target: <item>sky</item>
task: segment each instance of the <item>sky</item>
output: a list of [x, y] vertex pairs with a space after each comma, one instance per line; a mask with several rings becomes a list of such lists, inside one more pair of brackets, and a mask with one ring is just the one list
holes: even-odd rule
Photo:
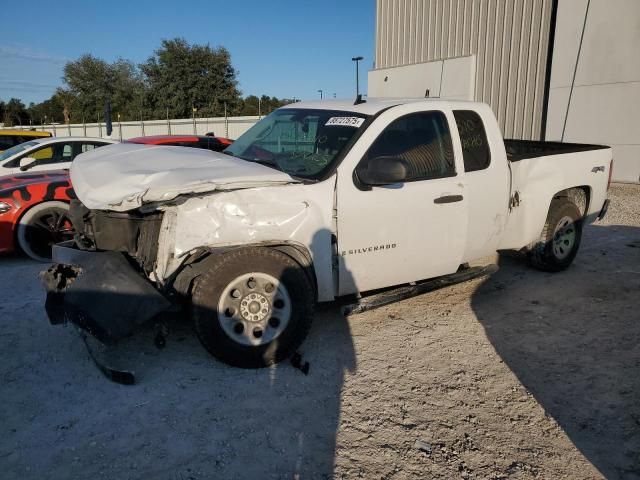
[[375, 0], [245, 0], [133, 1], [52, 1], [30, 0], [27, 14], [24, 3], [1, 0], [2, 34], [0, 42], [0, 100], [6, 101], [13, 97], [20, 98], [26, 104], [46, 100], [62, 82], [63, 67], [66, 62], [88, 53], [110, 62], [122, 57], [137, 63], [145, 61], [160, 45], [162, 39], [184, 37], [188, 42], [226, 47], [230, 52], [243, 95], [267, 95], [282, 98], [310, 99], [319, 97], [318, 89], [322, 89], [325, 96], [350, 97], [355, 95], [355, 66], [352, 57], [361, 55], [360, 76], [361, 91], [366, 91], [366, 73], [373, 66], [375, 19]]

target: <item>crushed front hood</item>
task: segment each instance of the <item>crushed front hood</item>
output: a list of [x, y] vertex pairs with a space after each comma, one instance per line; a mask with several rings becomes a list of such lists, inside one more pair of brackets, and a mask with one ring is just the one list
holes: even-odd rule
[[168, 201], [182, 194], [210, 192], [216, 190], [231, 190], [298, 182], [287, 174], [266, 166], [210, 151], [192, 148], [167, 146], [156, 146], [122, 143], [94, 149], [75, 158], [70, 171], [71, 180], [76, 194], [85, 206], [91, 209], [105, 209], [117, 211], [125, 211], [137, 208], [146, 203]]

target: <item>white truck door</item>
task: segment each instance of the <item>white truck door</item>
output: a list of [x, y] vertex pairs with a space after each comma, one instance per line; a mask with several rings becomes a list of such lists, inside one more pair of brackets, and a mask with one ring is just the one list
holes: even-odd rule
[[502, 137], [492, 112], [487, 105], [470, 105], [462, 109], [452, 109], [460, 140], [464, 167], [464, 180], [466, 195], [468, 202], [468, 219], [466, 243], [463, 256], [463, 262], [469, 262], [496, 252], [507, 222], [510, 191], [510, 174]]
[[[455, 148], [450, 135], [453, 116], [440, 110], [424, 111], [424, 103], [420, 108], [410, 104], [396, 107], [382, 114], [367, 130], [350, 155], [350, 162], [343, 162], [339, 170], [337, 190], [339, 276], [338, 295], [375, 289], [438, 276], [455, 272], [460, 264], [466, 242], [467, 204], [462, 178], [460, 155], [459, 145]], [[372, 159], [379, 157], [395, 157], [406, 161], [408, 175], [406, 181], [390, 185], [368, 187], [359, 180], [358, 171]], [[365, 137], [371, 139], [367, 145]]]

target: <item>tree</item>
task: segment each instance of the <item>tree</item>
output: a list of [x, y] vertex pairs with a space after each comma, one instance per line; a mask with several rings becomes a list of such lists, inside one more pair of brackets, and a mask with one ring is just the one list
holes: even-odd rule
[[84, 54], [79, 59], [67, 63], [64, 68], [63, 80], [69, 88], [56, 92], [62, 105], [67, 108], [70, 116], [79, 121], [84, 118], [88, 121], [95, 121], [96, 117], [101, 118], [105, 103], [108, 99], [111, 103], [112, 111], [116, 114], [121, 114], [124, 119], [139, 118], [140, 110], [144, 93], [144, 83], [138, 70], [132, 62], [120, 59], [110, 64], [89, 54]]
[[66, 89], [58, 88], [54, 94], [49, 99], [37, 104], [31, 103], [27, 110], [30, 118], [34, 124], [40, 124], [46, 121], [46, 123], [74, 123], [81, 122], [82, 118], [77, 108], [78, 98]]
[[138, 66], [127, 60], [119, 59], [111, 64], [88, 53], [64, 65], [64, 88], [58, 88], [51, 98], [38, 104], [30, 104], [28, 109], [19, 109], [14, 98], [10, 110], [8, 104], [0, 103], [0, 122], [5, 118], [8, 125], [22, 122], [27, 124], [30, 117], [34, 123], [48, 122], [69, 123], [94, 122], [98, 119], [102, 120], [105, 103], [109, 99], [115, 120], [120, 116], [122, 121], [155, 118], [165, 118], [167, 114], [172, 118], [192, 116], [192, 108], [196, 108], [198, 116], [222, 116], [226, 109], [227, 115], [264, 115], [292, 101], [263, 95], [259, 98], [253, 94], [242, 99], [237, 86], [236, 71], [232, 66], [230, 53], [223, 47], [212, 48], [208, 45], [189, 44], [185, 39], [178, 38], [170, 40], [163, 40], [160, 48], [144, 63]]
[[52, 99], [62, 107], [62, 113], [63, 119], [66, 124], [72, 123], [71, 120], [72, 112], [77, 104], [76, 97], [68, 90], [62, 88], [58, 88], [54, 94]]
[[29, 125], [29, 115], [24, 104], [21, 100], [12, 97], [7, 103], [2, 102], [2, 122], [6, 127], [18, 125]]
[[254, 95], [249, 95], [242, 100], [241, 105], [236, 114], [244, 116], [249, 116], [266, 115], [270, 113], [274, 110], [284, 105], [293, 103], [293, 100], [287, 99], [279, 99], [275, 97], [271, 97], [264, 95], [259, 98]]
[[147, 101], [156, 117], [161, 118], [168, 114], [171, 118], [192, 116], [192, 108], [198, 109], [198, 115], [218, 116], [224, 113], [225, 103], [229, 112], [234, 111], [238, 106], [240, 93], [237, 87], [236, 72], [231, 63], [230, 53], [223, 47], [212, 48], [208, 45], [191, 45], [181, 37], [170, 40], [163, 40], [161, 46], [140, 68], [145, 77], [147, 88]]
[[252, 95], [245, 97], [242, 101], [242, 107], [239, 112], [239, 115], [244, 116], [254, 116], [259, 115], [262, 109], [261, 107], [260, 100], [256, 95]]

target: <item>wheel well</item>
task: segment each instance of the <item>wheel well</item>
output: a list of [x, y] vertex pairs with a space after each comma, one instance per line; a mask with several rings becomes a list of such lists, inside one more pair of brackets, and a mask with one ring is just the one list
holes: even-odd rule
[[579, 210], [580, 210], [583, 217], [588, 213], [591, 197], [591, 190], [589, 186], [576, 186], [558, 192], [553, 196], [553, 200], [563, 199], [567, 199], [575, 203]]
[[306, 247], [300, 244], [286, 243], [257, 243], [242, 245], [225, 247], [211, 248], [204, 247], [192, 253], [170, 282], [174, 291], [183, 296], [190, 296], [193, 286], [195, 280], [209, 268], [209, 263], [207, 259], [214, 255], [220, 255], [239, 248], [255, 247], [272, 248], [281, 252], [293, 259], [306, 273], [314, 288], [314, 291], [317, 297], [317, 282], [315, 272], [311, 255]]

